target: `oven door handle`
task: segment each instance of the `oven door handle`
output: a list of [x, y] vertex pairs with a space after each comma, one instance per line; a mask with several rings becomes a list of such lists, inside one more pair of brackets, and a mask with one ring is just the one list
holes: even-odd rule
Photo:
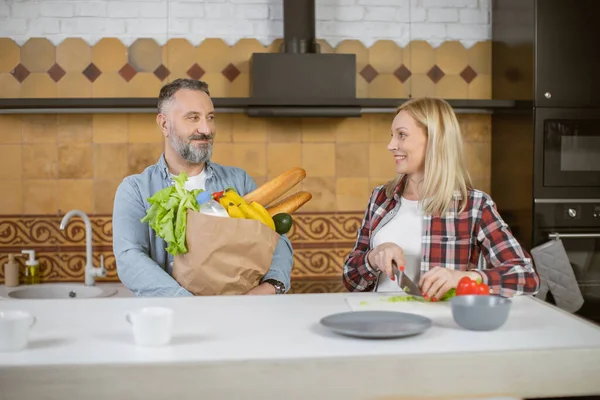
[[575, 239], [596, 238], [600, 238], [600, 233], [562, 233], [554, 232], [548, 234], [548, 238], [551, 239], [557, 239], [557, 240], [561, 238], [570, 239]]

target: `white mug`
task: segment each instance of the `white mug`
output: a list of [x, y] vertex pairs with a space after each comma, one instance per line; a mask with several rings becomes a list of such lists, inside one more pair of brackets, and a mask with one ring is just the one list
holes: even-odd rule
[[149, 346], [161, 346], [170, 343], [172, 335], [173, 317], [173, 310], [165, 307], [146, 307], [139, 310], [126, 314], [126, 319], [132, 326], [134, 340], [138, 345]]
[[5, 311], [0, 311], [0, 352], [20, 351], [28, 346], [30, 328], [35, 324], [36, 318], [28, 312], [19, 310], [9, 310]]

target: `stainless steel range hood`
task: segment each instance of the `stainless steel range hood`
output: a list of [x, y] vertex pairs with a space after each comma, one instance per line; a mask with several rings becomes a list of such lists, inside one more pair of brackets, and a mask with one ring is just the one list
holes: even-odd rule
[[255, 104], [247, 108], [247, 115], [265, 117], [324, 117], [328, 116], [343, 117], [357, 117], [361, 115], [361, 110], [356, 101], [356, 58], [354, 54], [323, 54], [319, 52], [319, 47], [315, 37], [315, 0], [283, 0], [284, 12], [284, 40], [279, 53], [253, 53], [250, 62], [250, 100]]

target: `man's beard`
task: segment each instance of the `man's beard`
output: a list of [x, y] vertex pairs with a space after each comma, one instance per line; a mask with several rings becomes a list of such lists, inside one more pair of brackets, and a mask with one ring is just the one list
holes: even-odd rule
[[182, 139], [175, 133], [174, 129], [171, 129], [169, 136], [169, 140], [171, 145], [182, 157], [186, 161], [193, 164], [198, 164], [207, 162], [211, 159], [212, 153], [212, 143], [213, 139], [212, 135], [196, 134], [189, 137], [189, 141], [198, 140], [204, 140], [209, 142], [195, 146], [192, 142], [187, 142]]

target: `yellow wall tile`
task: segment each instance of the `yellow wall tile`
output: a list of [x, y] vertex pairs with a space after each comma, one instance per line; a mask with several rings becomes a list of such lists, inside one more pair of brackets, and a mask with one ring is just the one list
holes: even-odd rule
[[64, 179], [88, 179], [93, 177], [93, 151], [91, 141], [81, 144], [77, 143], [69, 143], [59, 144], [58, 150], [59, 172], [59, 178]]
[[267, 130], [268, 128], [267, 119], [263, 118], [255, 118], [249, 117], [244, 114], [234, 114], [232, 122], [233, 140], [235, 142], [260, 142], [265, 143], [267, 139]]
[[251, 176], [266, 176], [266, 145], [258, 143], [236, 143], [233, 150], [235, 166], [242, 168]]
[[407, 67], [413, 74], [411, 78], [420, 74], [425, 75], [435, 63], [435, 53], [433, 47], [428, 42], [421, 40], [416, 40], [410, 42], [403, 50], [404, 62]]
[[[390, 177], [384, 178], [369, 177], [369, 193], [371, 194], [374, 189], [379, 186], [384, 185], [391, 181], [394, 177], [393, 175], [390, 175]], [[366, 205], [365, 208], [366, 210]]]
[[478, 74], [491, 75], [492, 73], [492, 42], [488, 40], [478, 42], [468, 50], [468, 63]]
[[127, 62], [127, 48], [119, 39], [113, 38], [103, 38], [92, 47], [92, 61], [103, 73], [101, 76], [108, 72], [115, 72], [120, 70]]
[[336, 177], [369, 177], [369, 153], [366, 146], [361, 143], [338, 143], [336, 146]]
[[57, 90], [57, 96], [60, 98], [92, 98], [92, 93], [93, 85], [84, 75], [79, 72], [67, 72], [63, 78], [56, 84]]
[[425, 74], [413, 74], [410, 79], [410, 93], [412, 98], [424, 97], [428, 96], [430, 97], [435, 96], [435, 85], [431, 79]]
[[13, 39], [9, 38], [0, 38], [0, 73], [9, 73], [19, 64], [20, 60], [20, 48]]
[[30, 72], [41, 73], [46, 73], [54, 64], [56, 60], [56, 53], [54, 45], [47, 38], [30, 38], [21, 48], [21, 62]]
[[58, 114], [57, 129], [57, 138], [59, 144], [63, 144], [84, 143], [89, 144], [92, 140], [92, 114]]
[[[214, 162], [222, 165], [233, 166], [235, 162], [234, 153], [234, 143], [214, 143], [213, 147], [211, 160]], [[236, 146], [240, 144], [236, 144]]]
[[369, 62], [380, 74], [393, 74], [393, 72], [403, 64], [403, 51], [393, 40], [377, 40], [369, 49]]
[[130, 65], [133, 66], [136, 71], [141, 72], [151, 73], [159, 67], [162, 63], [162, 49], [154, 39], [148, 38], [138, 38], [128, 47], [128, 60]]
[[491, 175], [491, 143], [466, 142], [464, 145], [464, 150], [465, 158], [468, 170], [472, 177], [487, 177]]
[[166, 67], [171, 71], [170, 79], [176, 76], [186, 76], [186, 72], [195, 62], [195, 48], [187, 39], [181, 38], [174, 38], [169, 40], [163, 47], [163, 56]]
[[21, 86], [17, 80], [9, 73], [0, 73], [0, 88], [3, 88], [0, 91], [0, 98], [17, 98], [21, 97]]
[[312, 199], [302, 207], [301, 211], [328, 211], [335, 210], [337, 205], [336, 190], [336, 180], [332, 177], [316, 177], [313, 175], [309, 175], [302, 181], [302, 190], [310, 192], [312, 195]]
[[370, 176], [376, 178], [384, 178], [391, 179], [395, 174], [395, 163], [392, 155], [384, 143], [371, 143], [369, 147], [369, 166]]
[[369, 98], [394, 98], [399, 99], [408, 97], [408, 84], [402, 84], [393, 74], [379, 74], [369, 85]]
[[56, 61], [65, 72], [76, 72], [80, 74], [91, 62], [91, 48], [82, 38], [67, 38], [56, 47]]
[[21, 85], [21, 96], [24, 98], [53, 98], [57, 97], [57, 85], [50, 77], [47, 73], [31, 73]]
[[340, 119], [336, 125], [335, 136], [336, 143], [357, 142], [365, 143], [370, 141], [370, 126], [369, 122], [370, 120], [369, 116], [363, 116], [360, 118], [346, 118]]
[[124, 143], [129, 141], [129, 120], [128, 115], [120, 114], [93, 114], [93, 139], [94, 143]]
[[51, 179], [41, 179], [39, 180], [23, 180], [22, 184], [23, 190], [23, 212], [26, 214], [56, 214], [58, 210], [58, 185], [57, 180]]
[[105, 180], [101, 179], [95, 179], [93, 188], [94, 192], [94, 212], [97, 214], [112, 214], [115, 194], [118, 187], [122, 182], [122, 179]]
[[0, 115], [0, 144], [20, 144], [22, 140], [21, 139], [22, 124], [20, 115]]
[[353, 211], [366, 209], [368, 203], [370, 190], [369, 185], [369, 178], [338, 178], [336, 184], [336, 202], [338, 211]]
[[[202, 41], [196, 49], [196, 56], [195, 61], [207, 74], [211, 73], [220, 74], [223, 69], [230, 63], [231, 49], [221, 38], [210, 38]], [[211, 90], [211, 95], [215, 96], [212, 89]]]
[[110, 98], [133, 97], [137, 96], [131, 90], [131, 88], [123, 78], [116, 72], [103, 72], [93, 83], [93, 98]]
[[267, 134], [267, 141], [270, 143], [298, 143], [301, 141], [302, 123], [300, 118], [286, 118], [284, 119], [268, 119]]
[[129, 143], [164, 143], [164, 137], [159, 127], [156, 122], [156, 116], [153, 114], [129, 114]]
[[23, 211], [23, 206], [22, 183], [20, 179], [9, 179], [7, 180], [0, 180], [0, 193], [4, 194], [0, 198], [0, 209], [3, 214], [8, 215], [21, 214]]
[[458, 75], [447, 75], [435, 85], [435, 92], [437, 97], [449, 99], [465, 99], [469, 98], [469, 85]]
[[13, 179], [20, 179], [21, 177], [22, 149], [20, 144], [5, 144], [0, 146], [0, 180]]
[[302, 129], [302, 142], [335, 142], [335, 133], [340, 122], [340, 120], [336, 118], [303, 118], [301, 123]]
[[[491, 75], [486, 75], [480, 74], [470, 83], [469, 88], [469, 99], [492, 99], [492, 79]], [[528, 96], [526, 93], [525, 98]]]
[[369, 83], [365, 81], [360, 74], [356, 73], [356, 89], [355, 94], [357, 98], [369, 98]]
[[99, 179], [122, 179], [127, 175], [128, 169], [128, 144], [94, 144], [94, 178]]
[[229, 85], [229, 97], [250, 97], [250, 73], [242, 73]]
[[34, 114], [28, 116], [22, 120], [22, 139], [23, 143], [33, 143], [37, 144], [46, 143], [57, 143], [57, 123], [58, 119], [56, 115], [48, 114]]
[[434, 63], [447, 75], [458, 75], [468, 64], [468, 53], [464, 46], [458, 41], [446, 41], [439, 46], [435, 51], [435, 56]]
[[128, 152], [128, 175], [141, 173], [148, 167], [157, 163], [163, 151], [163, 147], [162, 143], [133, 143], [129, 145]]
[[93, 202], [94, 204], [93, 180], [89, 179], [62, 179], [58, 181], [58, 207], [63, 214], [73, 209], [80, 209], [87, 213], [92, 213], [94, 210]]
[[465, 129], [462, 131], [463, 135], [464, 141], [469, 142], [482, 142], [491, 143], [491, 115], [470, 115], [467, 120], [465, 125]]
[[272, 143], [267, 146], [267, 178], [273, 178], [287, 170], [292, 168], [302, 166], [302, 144], [298, 143]]
[[369, 120], [370, 142], [377, 142], [388, 143], [390, 140], [391, 125], [394, 118], [394, 114], [369, 114]]
[[216, 116], [215, 120], [216, 128], [216, 133], [214, 141], [219, 143], [223, 142], [228, 143], [232, 142], [233, 135], [232, 130], [234, 115], [232, 114], [223, 113]]
[[133, 78], [127, 85], [128, 87], [128, 91], [136, 97], [144, 97], [158, 98], [160, 90], [162, 86], [162, 82], [152, 73], [148, 72], [138, 72]]
[[316, 177], [334, 177], [336, 172], [335, 169], [335, 144], [323, 143], [314, 144], [312, 143], [306, 143], [302, 145], [302, 167], [307, 171], [307, 176]]
[[27, 144], [22, 146], [22, 175], [24, 179], [58, 179], [58, 150], [55, 144], [52, 146], [44, 144]]
[[202, 75], [202, 80], [208, 84], [211, 97], [228, 97], [231, 83], [225, 77], [221, 72], [207, 72], [203, 77]]

